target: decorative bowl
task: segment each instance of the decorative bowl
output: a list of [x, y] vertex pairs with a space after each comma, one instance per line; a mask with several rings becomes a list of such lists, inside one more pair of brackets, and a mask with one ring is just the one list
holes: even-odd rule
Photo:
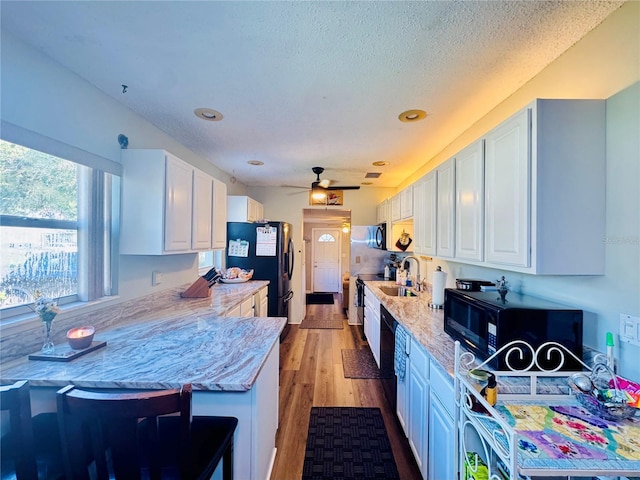
[[67, 332], [66, 336], [69, 346], [74, 350], [81, 350], [86, 348], [90, 346], [93, 340], [95, 332], [95, 328], [92, 326], [84, 326], [71, 329]]
[[615, 421], [631, 418], [640, 412], [640, 409], [636, 408], [628, 403], [624, 394], [618, 386], [617, 377], [608, 367], [602, 364], [596, 364], [590, 376], [584, 373], [573, 374], [568, 380], [568, 384], [573, 391], [579, 403], [592, 414], [604, 419]]

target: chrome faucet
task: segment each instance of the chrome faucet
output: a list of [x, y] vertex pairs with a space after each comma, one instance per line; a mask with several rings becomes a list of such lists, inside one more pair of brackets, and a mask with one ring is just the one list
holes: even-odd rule
[[415, 287], [416, 291], [421, 291], [422, 283], [421, 284], [420, 271], [420, 262], [417, 256], [410, 255], [406, 257], [405, 257], [403, 261], [403, 263], [411, 259], [415, 260], [417, 268], [417, 271], [415, 281]]

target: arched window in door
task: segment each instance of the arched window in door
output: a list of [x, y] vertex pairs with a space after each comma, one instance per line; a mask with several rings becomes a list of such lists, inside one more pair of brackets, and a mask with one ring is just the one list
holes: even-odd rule
[[324, 233], [318, 238], [318, 242], [336, 242], [336, 240], [334, 236], [330, 234], [326, 233]]

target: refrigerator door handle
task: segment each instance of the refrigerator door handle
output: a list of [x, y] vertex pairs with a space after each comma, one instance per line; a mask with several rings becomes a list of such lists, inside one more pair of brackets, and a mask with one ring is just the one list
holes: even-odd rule
[[289, 291], [285, 296], [283, 299], [284, 304], [285, 303], [291, 300], [294, 295], [293, 291]]
[[292, 239], [289, 239], [289, 241], [288, 250], [290, 259], [289, 260], [289, 266], [288, 275], [290, 281], [292, 278], [293, 271], [295, 258], [294, 257], [294, 247]]

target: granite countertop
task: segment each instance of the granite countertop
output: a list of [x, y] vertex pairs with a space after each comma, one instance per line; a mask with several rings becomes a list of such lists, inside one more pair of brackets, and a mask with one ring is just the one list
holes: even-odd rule
[[379, 288], [385, 286], [395, 286], [395, 282], [389, 281], [365, 281], [365, 285], [370, 288], [382, 304], [407, 331], [412, 336], [428, 351], [432, 358], [436, 360], [438, 366], [453, 379], [454, 373], [455, 345], [453, 340], [444, 330], [444, 320], [443, 309], [430, 309], [431, 294], [427, 291], [420, 292], [417, 297], [399, 297], [387, 295]]
[[71, 384], [87, 388], [155, 389], [177, 388], [186, 383], [191, 383], [194, 390], [228, 391], [246, 391], [251, 389], [270, 351], [279, 341], [279, 336], [286, 323], [286, 318], [273, 317], [251, 318], [223, 317], [224, 313], [265, 286], [269, 282], [249, 282], [245, 284], [215, 285], [210, 299], [181, 299], [178, 290], [165, 292], [171, 308], [150, 308], [142, 299], [137, 306], [137, 314], [127, 321], [97, 330], [94, 341], [106, 340], [108, 345], [68, 362], [59, 362], [30, 360], [25, 356], [2, 365], [1, 380], [8, 383], [24, 379], [29, 380], [32, 386], [46, 386], [59, 387]]

